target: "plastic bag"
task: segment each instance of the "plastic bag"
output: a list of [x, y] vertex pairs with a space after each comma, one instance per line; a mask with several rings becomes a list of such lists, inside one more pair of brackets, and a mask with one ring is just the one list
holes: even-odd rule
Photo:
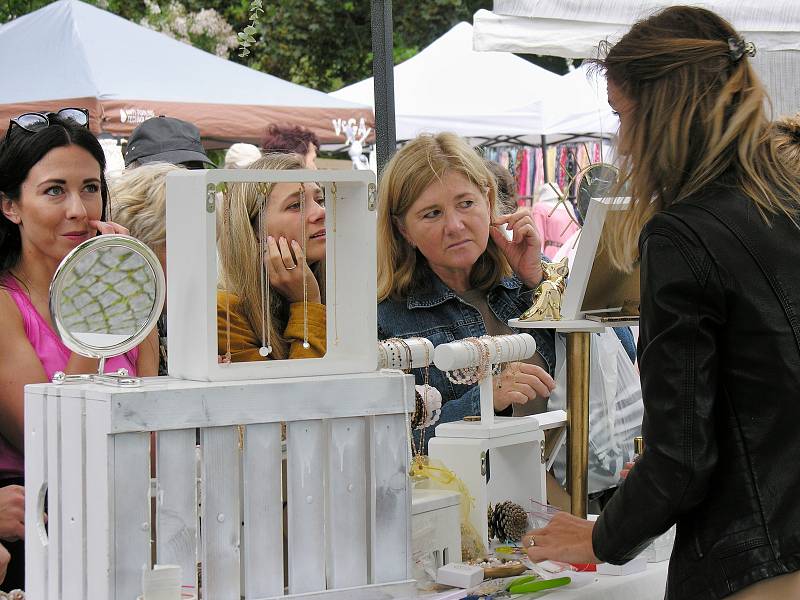
[[[643, 413], [641, 386], [638, 373], [613, 330], [609, 328], [602, 333], [591, 335], [590, 379], [588, 492], [592, 494], [618, 485], [621, 470], [625, 463], [631, 461], [634, 455], [633, 438], [640, 435]], [[556, 334], [556, 388], [548, 400], [548, 410], [566, 409], [566, 341], [564, 335]], [[553, 464], [555, 476], [564, 485], [566, 481], [566, 446], [561, 446]]]
[[485, 556], [487, 552], [486, 546], [475, 528], [468, 519], [474, 504], [474, 500], [463, 481], [440, 461], [424, 456], [416, 456], [412, 462], [410, 474], [415, 487], [447, 490], [461, 493], [460, 509], [462, 562]]

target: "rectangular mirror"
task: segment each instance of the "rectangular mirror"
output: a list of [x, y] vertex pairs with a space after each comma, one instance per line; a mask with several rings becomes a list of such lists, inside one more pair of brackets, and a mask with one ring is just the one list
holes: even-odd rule
[[[168, 340], [169, 374], [177, 377], [214, 381], [374, 371], [376, 363], [376, 324], [375, 180], [372, 171], [257, 169], [172, 172], [167, 179], [168, 312]], [[299, 258], [305, 251], [309, 264], [304, 287]]]

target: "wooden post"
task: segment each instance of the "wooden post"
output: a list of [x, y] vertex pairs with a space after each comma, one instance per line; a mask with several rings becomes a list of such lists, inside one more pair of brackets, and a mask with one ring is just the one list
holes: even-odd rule
[[587, 517], [588, 487], [589, 386], [591, 333], [586, 332], [571, 332], [566, 334], [567, 354], [567, 402], [568, 424], [568, 490], [571, 496], [571, 514], [583, 518]]

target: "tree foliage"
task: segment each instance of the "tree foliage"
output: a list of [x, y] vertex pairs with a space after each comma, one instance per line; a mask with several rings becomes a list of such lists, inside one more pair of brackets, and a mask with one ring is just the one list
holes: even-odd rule
[[[249, 54], [243, 57], [231, 51], [229, 59], [281, 78], [322, 91], [331, 91], [368, 77], [372, 74], [372, 60], [370, 0], [263, 0], [263, 11], [255, 22], [250, 20], [251, 0], [152, 0], [137, 2], [126, 0], [88, 0], [89, 2], [136, 23], [148, 22], [150, 26], [180, 39], [183, 25], [182, 18], [212, 10], [219, 14], [234, 32], [244, 32], [246, 27], [253, 26], [256, 31], [248, 30], [254, 41], [248, 46]], [[394, 44], [394, 58], [396, 64], [414, 55], [460, 21], [471, 21], [474, 13], [480, 8], [491, 9], [492, 0], [393, 0]], [[49, 0], [0, 0], [0, 23], [47, 5]], [[219, 37], [197, 34], [186, 36], [190, 42], [208, 51], [223, 54]], [[162, 12], [154, 14], [153, 5], [158, 5]], [[224, 31], [223, 38], [229, 35], [229, 30], [219, 27]], [[175, 18], [180, 29], [176, 34]]]

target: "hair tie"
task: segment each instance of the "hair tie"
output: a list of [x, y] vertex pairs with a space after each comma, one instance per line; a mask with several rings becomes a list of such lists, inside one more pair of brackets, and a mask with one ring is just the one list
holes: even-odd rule
[[756, 46], [751, 42], [746, 42], [743, 37], [728, 37], [729, 54], [731, 59], [734, 63], [739, 61], [745, 54], [753, 58], [756, 54]]

